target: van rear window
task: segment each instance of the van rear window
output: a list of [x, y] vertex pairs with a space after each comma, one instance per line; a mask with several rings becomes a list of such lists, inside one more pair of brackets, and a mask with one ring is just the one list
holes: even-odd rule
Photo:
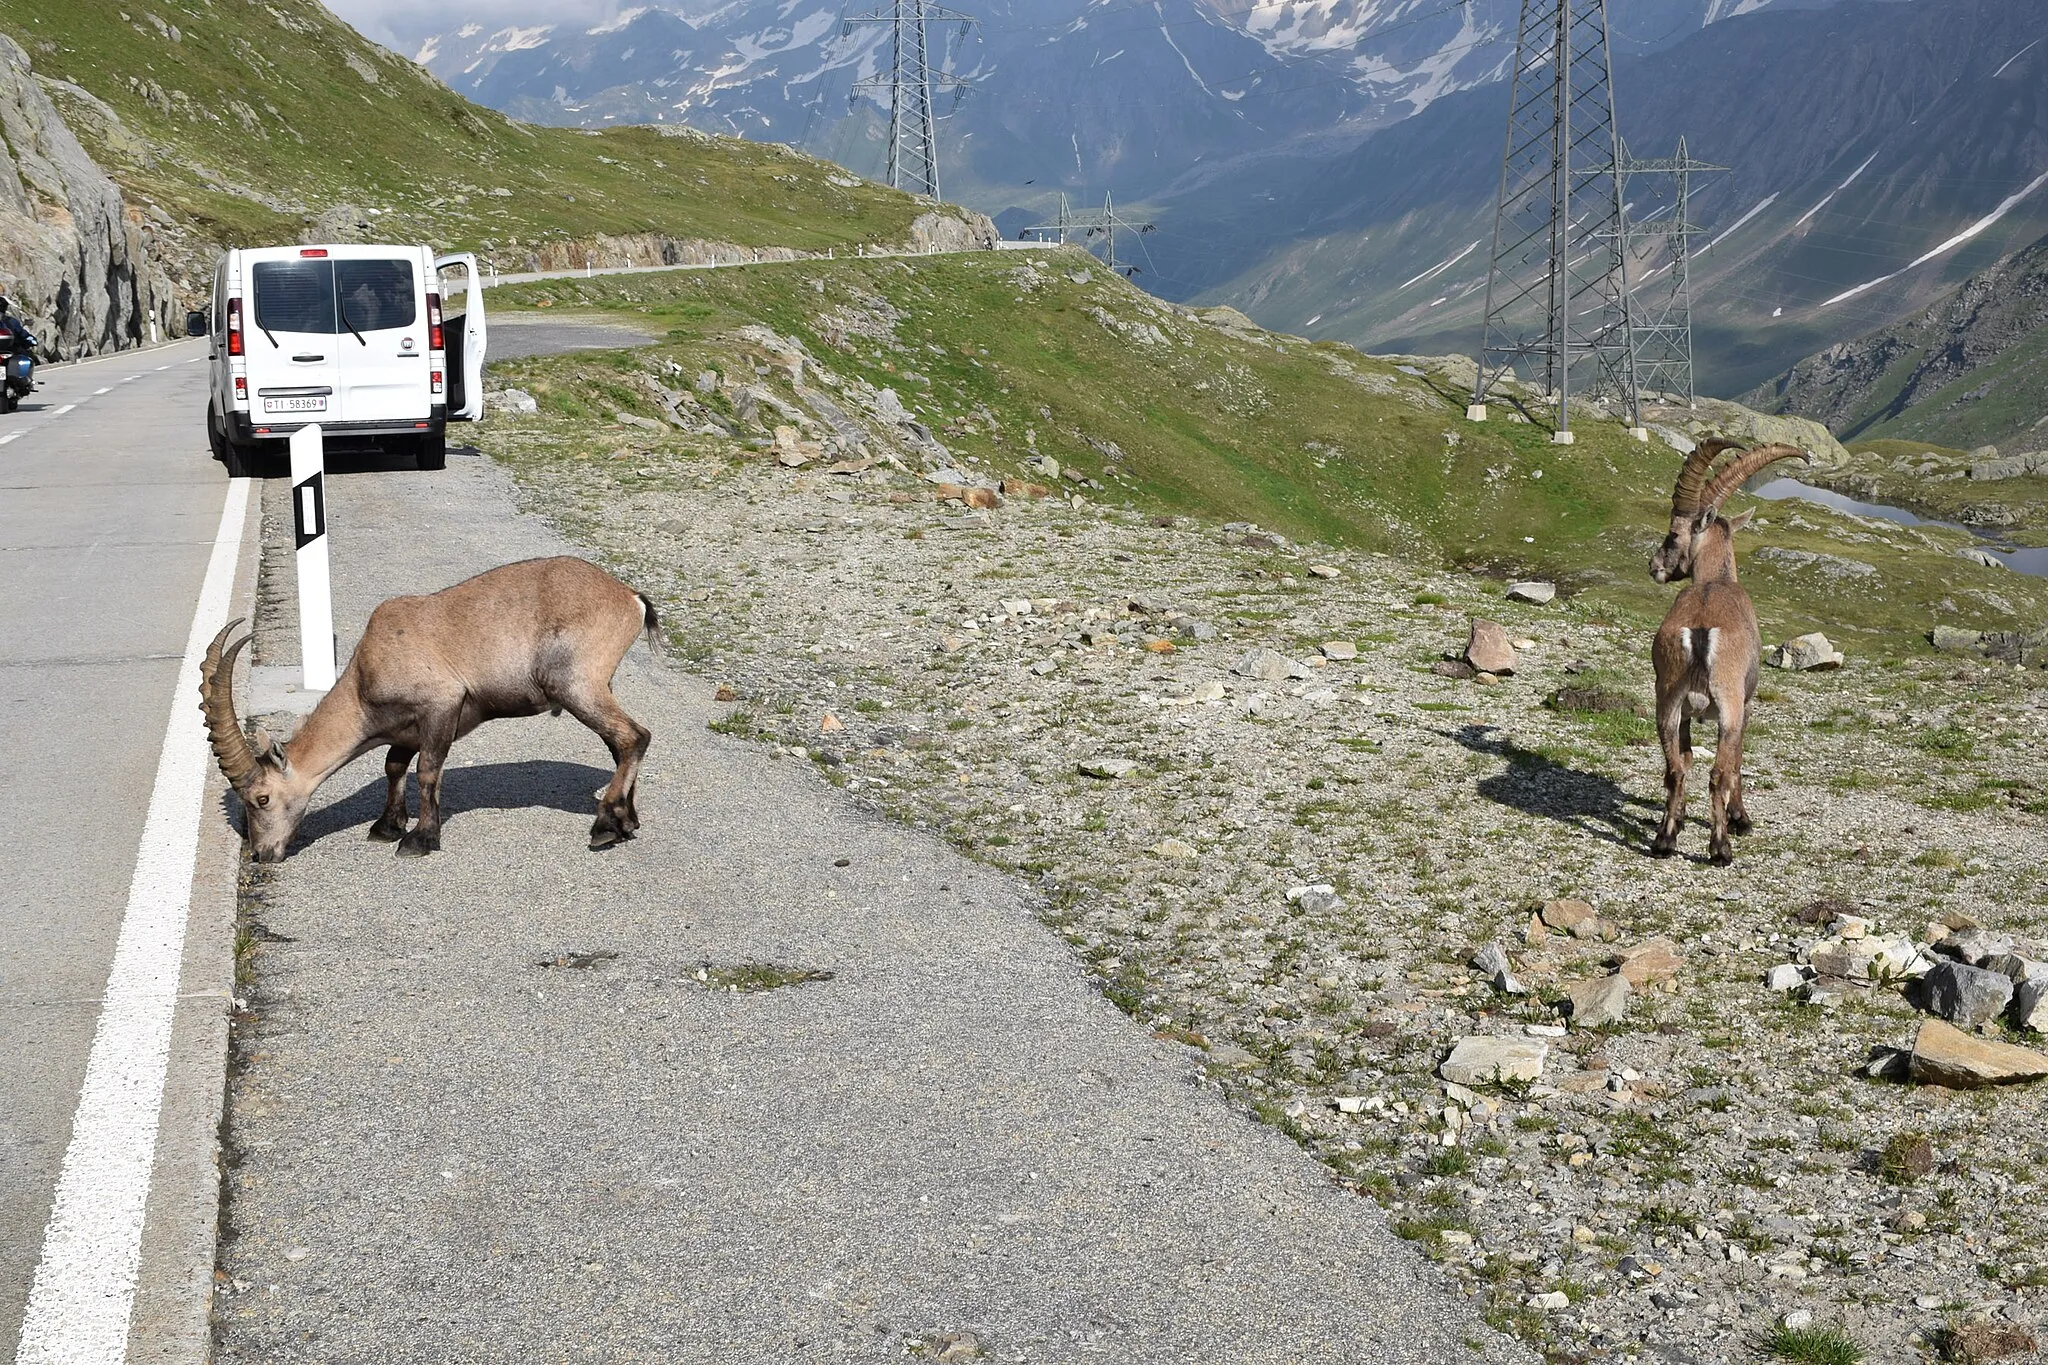
[[412, 326], [417, 316], [413, 264], [403, 259], [355, 260], [304, 259], [255, 263], [253, 268], [255, 324], [262, 330], [333, 335], [345, 331], [371, 332]]
[[260, 262], [253, 266], [255, 293], [254, 314], [257, 327], [267, 332], [280, 331], [299, 333], [332, 334], [338, 330], [335, 317], [332, 262], [325, 260]]

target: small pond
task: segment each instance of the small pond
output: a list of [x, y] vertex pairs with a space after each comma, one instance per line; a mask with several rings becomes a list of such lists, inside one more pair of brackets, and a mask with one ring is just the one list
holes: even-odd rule
[[[1830, 490], [1811, 486], [1788, 477], [1769, 481], [1754, 490], [1755, 496], [1768, 500], [1797, 499], [1849, 514], [1907, 525], [1924, 525], [1960, 530], [1984, 540], [1982, 533], [1961, 524], [1923, 517], [1901, 508], [1860, 501]], [[1992, 542], [1981, 546], [2008, 568], [2023, 574], [2048, 577], [2048, 548], [2004, 548]]]

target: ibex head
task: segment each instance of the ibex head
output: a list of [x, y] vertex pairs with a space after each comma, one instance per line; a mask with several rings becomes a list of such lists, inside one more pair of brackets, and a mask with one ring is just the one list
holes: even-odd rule
[[1752, 514], [1747, 511], [1732, 519], [1720, 518], [1720, 507], [1727, 497], [1765, 467], [1782, 459], [1810, 457], [1797, 447], [1775, 444], [1748, 449], [1733, 459], [1709, 480], [1708, 473], [1714, 461], [1725, 451], [1739, 448], [1739, 442], [1718, 438], [1703, 439], [1687, 457], [1675, 484], [1669, 533], [1649, 560], [1651, 576], [1661, 584], [1695, 576], [1702, 542], [1718, 522], [1730, 536], [1748, 523]]
[[223, 628], [212, 641], [202, 662], [200, 692], [211, 744], [221, 770], [244, 804], [253, 861], [282, 862], [287, 844], [303, 818], [313, 792], [297, 783], [285, 747], [259, 727], [252, 742], [237, 719], [232, 688], [232, 673], [236, 655], [253, 637], [245, 636], [229, 645], [228, 638], [242, 623], [240, 617]]

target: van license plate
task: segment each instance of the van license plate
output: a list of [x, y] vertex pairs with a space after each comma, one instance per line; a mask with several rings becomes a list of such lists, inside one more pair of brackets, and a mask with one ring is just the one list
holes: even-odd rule
[[266, 412], [325, 412], [327, 407], [327, 398], [323, 395], [276, 398], [265, 398], [262, 403]]

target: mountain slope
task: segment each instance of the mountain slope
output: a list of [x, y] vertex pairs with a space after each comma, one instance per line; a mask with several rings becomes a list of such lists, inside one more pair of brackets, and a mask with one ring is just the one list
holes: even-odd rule
[[[934, 26], [935, 61], [973, 80], [973, 92], [941, 127], [950, 190], [991, 213], [1014, 201], [1044, 208], [1047, 187], [1140, 198], [1239, 158], [1256, 159], [1282, 148], [1348, 146], [1368, 129], [1407, 117], [1443, 95], [1496, 79], [1512, 50], [1517, 0], [1283, 0], [1246, 6], [1238, 0], [984, 0], [962, 6], [981, 21], [965, 34], [955, 25]], [[848, 106], [854, 84], [886, 64], [880, 25], [842, 30], [841, 15], [875, 8], [837, 0], [741, 0], [687, 18], [664, 7], [636, 7], [596, 26], [483, 19], [495, 10], [469, 0], [401, 24], [420, 60], [465, 95], [535, 121], [594, 126], [633, 121], [673, 122], [801, 143], [867, 175], [881, 173], [880, 105], [867, 99]], [[1723, 15], [1773, 0], [1637, 0], [1616, 45], [1625, 52], [1654, 50]]]
[[[1970, 273], [2048, 229], [2048, 52], [2039, 9], [1991, 0], [1861, 1], [1818, 12], [1774, 11], [1719, 22], [1665, 52], [1616, 64], [1621, 130], [1639, 155], [1668, 155], [1681, 134], [1695, 155], [1735, 169], [1697, 184], [1694, 209], [1710, 235], [1693, 268], [1703, 388], [1737, 392], [1836, 340], [1925, 306]], [[1500, 86], [1448, 96], [1341, 156], [1266, 165], [1157, 208], [1163, 230], [1150, 240], [1160, 284], [1178, 296], [1233, 301], [1273, 325], [1400, 349], [1470, 349], [1477, 329], [1507, 93]], [[1638, 217], [1663, 206], [1654, 183], [1636, 182]], [[1976, 229], [1948, 251], [1932, 249]]]
[[644, 234], [798, 248], [905, 239], [924, 205], [778, 147], [637, 129], [591, 133], [527, 127], [459, 97], [415, 65], [366, 41], [313, 0], [170, 0], [128, 12], [97, 4], [67, 6], [0, 0], [0, 31], [17, 38], [80, 140], [126, 192], [156, 236], [188, 244], [173, 272], [189, 292], [214, 243], [299, 240], [304, 232], [353, 231], [360, 220], [381, 236], [503, 250], [516, 258], [538, 246], [610, 234]]
[[1836, 345], [1798, 364], [1745, 399], [1754, 405], [1816, 418], [1844, 437], [1898, 438], [1963, 449], [2021, 439], [2048, 446], [2048, 434], [2040, 430], [2048, 420], [2048, 235], [1972, 277], [1947, 298], [1906, 321]]

